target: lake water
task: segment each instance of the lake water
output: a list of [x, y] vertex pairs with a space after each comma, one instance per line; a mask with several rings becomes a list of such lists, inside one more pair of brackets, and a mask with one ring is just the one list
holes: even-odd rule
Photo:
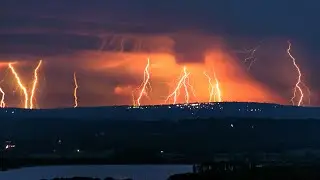
[[51, 179], [55, 177], [73, 177], [75, 176], [103, 178], [109, 177], [118, 178], [131, 178], [134, 180], [166, 180], [170, 175], [182, 173], [192, 172], [192, 165], [84, 165], [86, 166], [81, 165], [77, 166], [53, 166], [35, 167], [31, 167], [0, 172], [0, 180], [30, 180]]

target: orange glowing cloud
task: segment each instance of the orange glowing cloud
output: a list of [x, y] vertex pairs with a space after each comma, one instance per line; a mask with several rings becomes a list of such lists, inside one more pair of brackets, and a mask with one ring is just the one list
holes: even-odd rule
[[233, 58], [224, 52], [220, 51], [216, 51], [214, 52], [210, 52], [208, 56], [206, 56], [206, 66], [209, 67], [214, 68], [216, 74], [219, 79], [224, 101], [239, 101], [262, 102], [284, 102], [282, 98], [279, 97], [277, 93], [273, 92], [262, 84], [256, 81], [251, 77], [247, 73], [239, 64], [237, 60]]
[[[152, 87], [152, 91], [149, 95], [150, 99], [145, 100], [143, 104], [164, 104], [166, 98], [169, 94], [174, 89], [182, 70], [185, 65], [188, 68], [190, 83], [194, 87], [195, 96], [190, 96], [190, 102], [207, 102], [209, 98], [208, 85], [208, 81], [207, 77], [203, 75], [203, 71], [214, 72], [219, 80], [223, 101], [244, 101], [267, 102], [285, 102], [277, 94], [253, 79], [247, 73], [246, 69], [243, 69], [238, 62], [240, 62], [221, 49], [217, 48], [205, 52], [205, 60], [200, 60], [196, 63], [177, 63], [175, 55], [170, 53], [145, 53], [141, 52], [133, 53], [106, 53], [102, 52], [98, 54], [96, 53], [85, 53], [84, 56], [96, 57], [95, 59], [84, 63], [87, 68], [93, 71], [110, 73], [114, 75], [118, 75], [119, 79], [134, 78], [135, 87], [130, 84], [114, 87], [114, 94], [118, 96], [126, 96], [129, 100], [123, 104], [132, 104], [132, 91], [139, 86], [142, 79], [147, 58], [150, 57], [150, 70], [151, 76], [150, 83]], [[184, 92], [182, 91], [177, 99], [177, 103], [185, 103]]]
[[117, 86], [114, 88], [114, 92], [116, 95], [129, 96], [133, 94], [131, 93], [135, 90], [134, 89], [133, 87], [129, 85], [130, 86]]

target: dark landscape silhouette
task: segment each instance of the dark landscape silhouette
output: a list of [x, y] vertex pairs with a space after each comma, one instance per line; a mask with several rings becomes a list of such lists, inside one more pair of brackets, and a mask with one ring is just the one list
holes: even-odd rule
[[4, 108], [0, 109], [0, 117], [4, 120], [32, 119], [36, 118], [53, 119], [59, 118], [66, 119], [91, 120], [131, 120], [129, 121], [140, 120], [152, 121], [159, 120], [175, 120], [203, 118], [215, 118], [232, 117], [236, 118], [240, 117], [249, 118], [290, 118], [295, 119], [320, 118], [320, 107], [303, 107], [266, 103], [244, 102], [218, 102], [216, 103], [193, 103], [185, 104], [163, 105], [137, 106], [116, 106], [94, 107], [61, 108], [59, 109], [31, 109], [9, 108]]
[[[192, 174], [171, 176], [171, 180], [178, 179], [200, 179], [224, 177], [243, 177], [250, 180], [247, 176], [260, 178], [261, 173], [264, 178], [269, 176], [263, 174], [267, 173], [272, 177], [275, 172], [278, 177], [277, 171], [271, 168], [280, 169], [282, 173], [290, 173], [297, 168], [306, 172], [316, 167], [320, 157], [320, 122], [317, 118], [320, 113], [319, 108], [308, 108], [256, 103], [217, 103], [213, 104], [207, 104], [137, 107], [139, 108], [126, 106], [120, 107], [82, 108], [50, 110], [1, 109], [0, 139], [2, 143], [1, 158], [1, 170], [30, 166], [88, 164], [195, 164], [227, 162], [236, 170], [235, 162], [241, 162], [241, 170], [229, 171], [213, 165], [210, 171], [198, 172]], [[311, 168], [301, 167], [300, 164], [312, 164]], [[59, 117], [65, 113], [66, 117]], [[97, 116], [104, 113], [106, 116]], [[260, 176], [254, 176], [255, 172]]]

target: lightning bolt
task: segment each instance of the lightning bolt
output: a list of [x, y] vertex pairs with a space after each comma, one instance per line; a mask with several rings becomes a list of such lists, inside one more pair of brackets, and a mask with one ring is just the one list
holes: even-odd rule
[[[297, 106], [301, 106], [303, 102], [304, 95], [301, 85], [303, 86], [304, 85], [301, 80], [302, 76], [302, 74], [300, 70], [299, 66], [296, 62], [296, 59], [292, 56], [291, 51], [291, 43], [292, 42], [288, 41], [288, 47], [287, 52], [292, 61], [293, 64], [296, 69], [296, 70], [298, 74], [297, 82], [296, 83], [294, 88], [293, 97], [291, 99], [292, 104], [295, 105], [294, 100], [295, 99], [297, 95], [297, 91], [299, 92], [300, 96], [300, 98], [298, 100]], [[309, 89], [308, 87], [307, 89]]]
[[264, 40], [260, 41], [259, 45], [251, 49], [247, 49], [239, 51], [237, 51], [237, 53], [246, 54], [246, 58], [245, 56], [244, 62], [245, 64], [249, 64], [247, 68], [248, 71], [250, 71], [250, 70], [253, 65], [257, 60], [256, 53], [257, 51], [261, 46], [263, 42], [263, 41]]
[[252, 49], [247, 50], [247, 51], [249, 54], [249, 56], [244, 59], [245, 64], [246, 63], [249, 62], [249, 64], [247, 70], [249, 71], [254, 63], [255, 63], [257, 59], [255, 55], [256, 52], [260, 46], [260, 45]]
[[[194, 97], [196, 97], [195, 89], [193, 87], [190, 83], [190, 78], [189, 77], [191, 76], [187, 76], [184, 82], [185, 92], [187, 92], [187, 87], [189, 87]], [[186, 73], [186, 71], [183, 72]], [[189, 97], [188, 100], [189, 102]]]
[[214, 97], [214, 89], [215, 87], [213, 83], [212, 85], [212, 80], [210, 76], [205, 72], [202, 73], [208, 78], [209, 88], [209, 102], [212, 102], [212, 98]]
[[18, 74], [15, 70], [13, 66], [13, 63], [9, 63], [9, 68], [13, 74], [16, 80], [19, 87], [22, 91], [24, 95], [24, 108], [28, 108], [33, 109], [34, 104], [33, 103], [34, 96], [38, 82], [38, 71], [42, 63], [42, 60], [40, 60], [37, 66], [34, 71], [34, 78], [33, 85], [31, 91], [31, 95], [29, 99], [29, 95], [26, 86], [24, 86]]
[[30, 109], [33, 109], [34, 104], [33, 103], [34, 96], [35, 92], [38, 82], [38, 71], [42, 63], [42, 60], [40, 60], [37, 66], [34, 71], [34, 79], [31, 92], [30, 99]]
[[148, 97], [148, 87], [151, 87], [149, 80], [150, 80], [150, 60], [148, 57], [147, 62], [147, 64], [144, 70], [144, 78], [142, 83], [138, 89], [141, 89], [138, 97], [136, 101], [136, 105], [139, 106], [142, 104], [140, 102], [142, 97], [144, 96]]
[[0, 105], [1, 108], [4, 108], [6, 105], [4, 100], [5, 96], [5, 92], [3, 91], [1, 87], [0, 86], [0, 91], [2, 94]]
[[29, 99], [27, 90], [26, 88], [21, 81], [19, 76], [15, 70], [12, 64], [13, 63], [9, 63], [9, 67], [15, 77], [16, 81], [17, 81], [18, 85], [23, 92], [24, 94], [24, 108], [28, 109], [26, 108], [28, 108], [28, 103]]
[[78, 105], [78, 102], [77, 91], [79, 87], [77, 82], [77, 78], [76, 73], [75, 71], [73, 75], [74, 85], [74, 94], [73, 92], [74, 98], [74, 107], [75, 109]]
[[221, 102], [222, 100], [221, 91], [219, 82], [218, 78], [217, 78], [215, 73], [214, 72], [214, 77], [215, 83], [212, 83], [212, 78], [205, 72], [203, 72], [206, 77], [208, 78], [209, 88], [209, 102], [212, 102], [212, 98], [214, 102]]
[[214, 76], [216, 84], [215, 82], [216, 89], [215, 100], [215, 102], [217, 97], [217, 101], [220, 102], [222, 101], [222, 95], [220, 87], [220, 84], [215, 72], [214, 71]]
[[189, 90], [188, 92], [188, 87], [192, 89], [194, 96], [195, 94], [193, 88], [190, 84], [189, 82], [189, 78], [190, 72], [187, 72], [187, 69], [185, 65], [183, 68], [183, 74], [180, 78], [177, 85], [172, 93], [168, 95], [165, 101], [166, 102], [168, 102], [170, 98], [173, 98], [173, 104], [175, 104], [177, 103], [177, 99], [180, 94], [180, 90], [183, 86], [185, 93], [185, 103], [189, 103], [190, 99]]
[[185, 77], [183, 82], [182, 80], [183, 87], [184, 85], [185, 95], [185, 102], [188, 103], [189, 103], [189, 96], [190, 98], [189, 94], [188, 89], [186, 82], [187, 78], [188, 80], [189, 75], [185, 75], [187, 74], [186, 68], [185, 66], [183, 70], [184, 74], [184, 78]]

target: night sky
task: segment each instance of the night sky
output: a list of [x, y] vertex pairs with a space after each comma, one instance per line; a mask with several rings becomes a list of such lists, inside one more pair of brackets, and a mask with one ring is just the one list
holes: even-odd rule
[[[21, 94], [11, 73], [7, 68], [9, 62], [16, 62], [14, 66], [21, 76], [24, 83], [30, 89], [34, 70], [39, 60], [44, 60], [39, 72], [39, 84], [36, 96], [37, 108], [73, 107], [73, 73], [77, 72], [79, 106], [94, 106], [132, 104], [132, 91], [138, 88], [143, 79], [143, 71], [149, 56], [151, 64], [151, 82], [152, 90], [149, 94], [149, 98], [144, 97], [141, 104], [164, 104], [167, 94], [171, 93], [184, 65], [190, 72], [190, 82], [194, 87], [196, 97], [191, 96], [191, 101], [208, 101], [208, 83], [202, 71], [215, 72], [221, 84], [224, 101], [246, 101], [273, 102], [289, 104], [297, 77], [297, 73], [286, 51], [288, 39], [292, 44], [292, 52], [303, 73], [303, 81], [310, 89], [311, 106], [320, 105], [320, 93], [319, 70], [320, 28], [318, 24], [320, 3], [316, 1], [267, 0], [263, 1], [245, 0], [201, 0], [197, 1], [185, 0], [160, 1], [144, 0], [87, 0], [67, 1], [57, 0], [25, 1], [1, 0], [0, 15], [0, 60], [2, 61], [0, 71], [1, 87], [6, 93], [7, 106], [22, 107]], [[255, 54], [256, 61], [249, 71], [244, 59], [250, 55], [242, 51], [259, 46]], [[307, 89], [303, 88], [306, 94], [304, 101], [308, 105]], [[179, 102], [184, 101], [182, 92]]]

